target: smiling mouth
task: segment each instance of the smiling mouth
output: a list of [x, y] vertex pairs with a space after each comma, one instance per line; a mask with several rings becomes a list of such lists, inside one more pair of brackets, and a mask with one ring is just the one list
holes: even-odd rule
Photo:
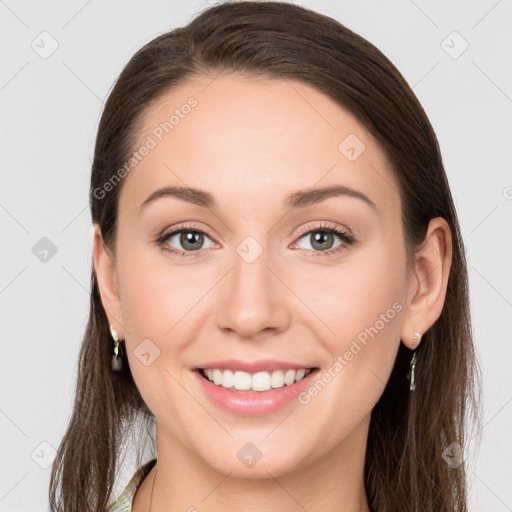
[[263, 371], [254, 373], [250, 373], [242, 371], [234, 371], [227, 369], [204, 369], [198, 368], [196, 371], [205, 379], [215, 385], [232, 391], [249, 392], [265, 392], [291, 386], [301, 381], [311, 374], [317, 372], [320, 368], [315, 367], [311, 368], [304, 368], [281, 370], [275, 370], [271, 372]]

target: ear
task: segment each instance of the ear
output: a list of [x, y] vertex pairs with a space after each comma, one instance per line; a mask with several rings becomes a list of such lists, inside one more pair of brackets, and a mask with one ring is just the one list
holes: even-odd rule
[[121, 303], [117, 283], [114, 258], [111, 252], [105, 245], [102, 236], [100, 227], [98, 223], [94, 223], [93, 248], [93, 262], [103, 307], [108, 318], [109, 324], [113, 326], [116, 330], [120, 340], [125, 339], [125, 334]]
[[404, 318], [401, 331], [401, 340], [411, 350], [416, 349], [420, 342], [420, 337], [415, 336], [415, 331], [423, 335], [435, 322], [441, 314], [444, 305], [449, 274], [451, 266], [452, 254], [452, 241], [451, 232], [448, 224], [444, 218], [438, 217], [430, 220], [424, 242], [414, 257], [414, 268], [411, 269]]

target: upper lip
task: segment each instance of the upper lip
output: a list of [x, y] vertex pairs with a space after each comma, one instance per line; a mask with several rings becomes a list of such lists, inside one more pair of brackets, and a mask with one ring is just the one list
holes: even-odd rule
[[228, 369], [234, 371], [244, 371], [248, 373], [255, 373], [263, 371], [271, 372], [272, 371], [282, 369], [289, 369], [314, 368], [314, 366], [298, 363], [292, 363], [283, 361], [266, 359], [267, 360], [251, 361], [245, 361], [232, 359], [209, 362], [203, 365], [199, 365], [193, 369], [195, 370], [202, 369]]

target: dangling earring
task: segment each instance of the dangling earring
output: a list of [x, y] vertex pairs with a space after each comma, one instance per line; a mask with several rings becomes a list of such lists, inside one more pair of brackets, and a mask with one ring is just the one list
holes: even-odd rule
[[119, 345], [120, 341], [118, 337], [117, 332], [111, 324], [110, 329], [111, 335], [115, 343], [114, 348], [114, 354], [112, 357], [111, 366], [113, 371], [118, 372], [122, 370], [122, 358], [119, 352]]
[[410, 369], [408, 377], [409, 377], [410, 383], [410, 391], [414, 391], [415, 390], [415, 386], [414, 373], [416, 361], [416, 352], [414, 352], [410, 362]]
[[[416, 360], [416, 352], [414, 352], [410, 362], [410, 370], [408, 374], [408, 379], [410, 382], [410, 391], [414, 391], [415, 389], [415, 382], [414, 375]], [[418, 341], [418, 343], [421, 339], [421, 334], [415, 327], [414, 332], [414, 336]]]

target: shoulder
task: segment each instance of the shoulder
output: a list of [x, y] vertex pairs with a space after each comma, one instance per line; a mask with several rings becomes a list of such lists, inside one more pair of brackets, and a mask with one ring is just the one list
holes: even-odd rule
[[131, 512], [132, 508], [133, 499], [138, 487], [156, 463], [157, 458], [153, 458], [139, 468], [121, 494], [114, 503], [110, 504], [106, 510], [106, 512]]

